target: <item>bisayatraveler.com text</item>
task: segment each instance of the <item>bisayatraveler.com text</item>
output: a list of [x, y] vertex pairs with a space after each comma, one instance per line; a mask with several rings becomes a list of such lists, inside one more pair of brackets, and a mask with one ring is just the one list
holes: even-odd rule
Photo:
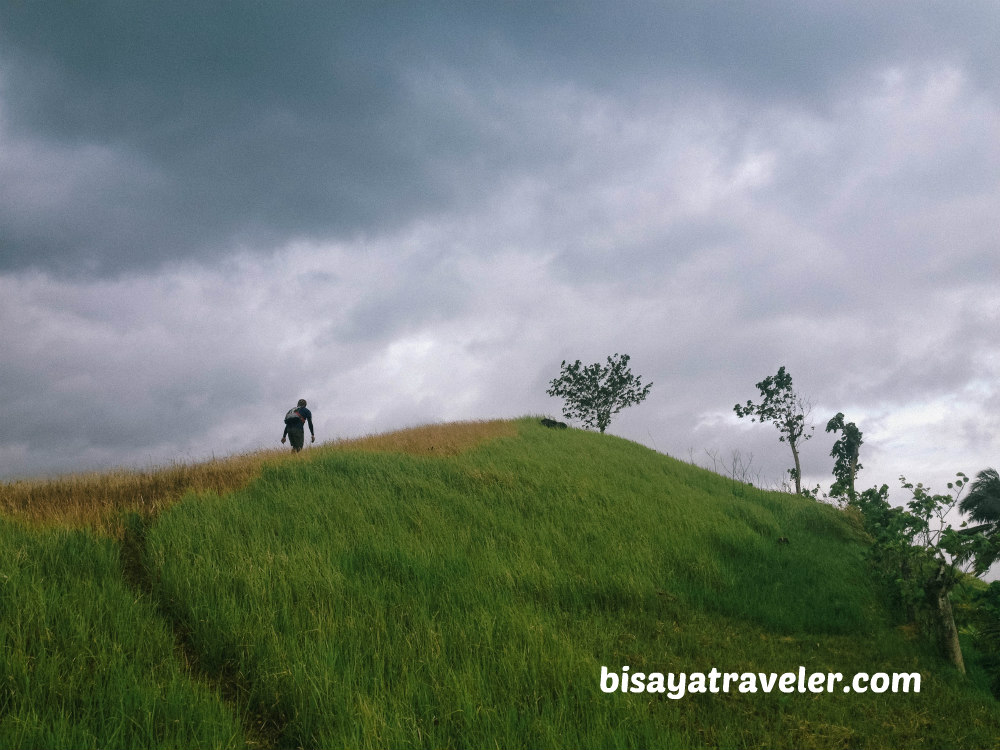
[[632, 672], [627, 665], [613, 672], [601, 666], [600, 687], [603, 693], [665, 693], [670, 699], [680, 699], [690, 694], [743, 693], [841, 693], [920, 693], [921, 673], [856, 673], [847, 679], [839, 672], [807, 672], [805, 667], [799, 666], [797, 671], [781, 673], [745, 672], [722, 672], [713, 667], [709, 672], [652, 673]]

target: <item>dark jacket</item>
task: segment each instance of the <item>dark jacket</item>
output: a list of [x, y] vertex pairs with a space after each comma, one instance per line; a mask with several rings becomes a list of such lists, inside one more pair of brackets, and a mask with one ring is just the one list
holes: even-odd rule
[[287, 436], [289, 429], [304, 429], [303, 424], [308, 423], [310, 434], [314, 435], [311, 411], [305, 407], [297, 407], [293, 410], [298, 414], [301, 421], [297, 423], [294, 422], [290, 423], [286, 422], [285, 430], [282, 437]]

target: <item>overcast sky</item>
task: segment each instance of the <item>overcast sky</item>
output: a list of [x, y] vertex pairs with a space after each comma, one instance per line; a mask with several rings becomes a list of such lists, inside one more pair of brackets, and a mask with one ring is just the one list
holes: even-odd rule
[[758, 396], [754, 384], [784, 365], [812, 405], [816, 436], [802, 448], [807, 483], [829, 485], [833, 437], [822, 429], [838, 410], [865, 432], [860, 485], [897, 484], [900, 473], [938, 489], [955, 474], [1000, 465], [1000, 5], [994, 2], [815, 2], [227, 3], [5, 2], [0, 9], [0, 480], [122, 465], [143, 467], [278, 446], [284, 412], [300, 397], [310, 400], [319, 441], [431, 422], [560, 413], [562, 403], [544, 394], [563, 359], [593, 362], [620, 351], [653, 388], [647, 401], [618, 415], [609, 431], [702, 465], [739, 451], [762, 479], [776, 484], [792, 460], [773, 427], [737, 421], [732, 406]]

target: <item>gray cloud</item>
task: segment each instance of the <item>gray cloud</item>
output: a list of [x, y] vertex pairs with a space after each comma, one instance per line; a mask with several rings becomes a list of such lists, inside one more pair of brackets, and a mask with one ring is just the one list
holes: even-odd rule
[[[440, 212], [490, 192], [496, 183], [547, 165], [563, 174], [567, 149], [558, 131], [532, 127], [523, 86], [576, 89], [633, 103], [655, 96], [681, 100], [708, 93], [822, 109], [833, 92], [871, 66], [919, 54], [958, 57], [979, 74], [993, 56], [981, 29], [996, 9], [969, 5], [943, 16], [935, 4], [841, 5], [836, 12], [821, 4], [775, 2], [741, 7], [630, 5], [628, 10], [589, 2], [549, 6], [514, 4], [488, 8], [463, 3], [410, 6], [309, 3], [234, 9], [225, 3], [177, 3], [156, 7], [98, 3], [43, 7], [25, 2], [6, 7], [0, 31], [6, 153], [1, 166], [9, 178], [0, 215], [5, 267], [108, 274], [126, 268], [152, 268], [181, 257], [219, 256], [243, 247], [262, 250], [295, 237], [326, 238], [397, 228], [427, 212]], [[428, 89], [456, 77], [465, 90]], [[508, 99], [489, 101], [489, 91], [510, 92]]]
[[802, 452], [808, 478], [823, 481], [831, 466], [825, 420], [840, 410], [865, 429], [868, 475], [893, 484], [896, 473], [942, 475], [995, 460], [998, 288], [996, 205], [1000, 200], [995, 5], [971, 3], [948, 9], [935, 3], [768, 3], [746, 6], [575, 3], [482, 5], [252, 5], [237, 14], [224, 4], [5, 6], [0, 17], [0, 319], [4, 337], [0, 477], [201, 457], [275, 444], [286, 402], [309, 398], [321, 439], [445, 419], [558, 413], [559, 404], [543, 394], [561, 359], [595, 361], [621, 350], [654, 387], [650, 400], [616, 419], [612, 430], [684, 458], [751, 452], [765, 479], [780, 479], [789, 461], [773, 429], [736, 422], [731, 405], [755, 396], [753, 384], [785, 364], [814, 404], [817, 434]]

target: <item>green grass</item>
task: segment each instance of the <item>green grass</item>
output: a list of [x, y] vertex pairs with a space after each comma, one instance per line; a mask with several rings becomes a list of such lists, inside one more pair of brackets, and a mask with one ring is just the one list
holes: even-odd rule
[[[965, 680], [894, 620], [864, 561], [865, 540], [850, 515], [805, 498], [762, 492], [608, 435], [546, 429], [526, 418], [504, 437], [440, 458], [432, 451], [320, 450], [304, 460], [265, 464], [256, 480], [229, 494], [191, 493], [153, 517], [131, 516], [124, 545], [83, 532], [43, 532], [5, 525], [0, 577], [18, 572], [18, 586], [3, 582], [3, 604], [14, 609], [37, 597], [50, 604], [29, 635], [5, 609], [0, 624], [6, 654], [35, 647], [35, 657], [6, 657], [21, 681], [0, 703], [0, 746], [115, 747], [270, 745], [281, 747], [596, 747], [981, 748], [1000, 746], [1000, 708], [978, 680]], [[602, 665], [619, 673], [625, 664], [634, 672], [789, 672], [921, 672], [920, 694], [706, 694], [673, 700], [662, 694], [603, 693], [598, 685]], [[119, 687], [80, 674], [64, 686], [52, 677], [89, 653]], [[78, 628], [40, 637], [79, 606]], [[29, 558], [51, 560], [26, 566], [9, 549], [29, 545]], [[3, 734], [44, 709], [33, 721], [37, 733]], [[61, 660], [46, 671], [37, 671], [44, 659]]]
[[29, 532], [0, 520], [0, 744], [4, 748], [208, 747], [245, 747], [242, 724], [216, 691], [191, 679], [174, 654], [173, 634], [149, 601], [139, 598], [124, 582], [118, 549], [108, 540], [98, 540], [80, 531]]

